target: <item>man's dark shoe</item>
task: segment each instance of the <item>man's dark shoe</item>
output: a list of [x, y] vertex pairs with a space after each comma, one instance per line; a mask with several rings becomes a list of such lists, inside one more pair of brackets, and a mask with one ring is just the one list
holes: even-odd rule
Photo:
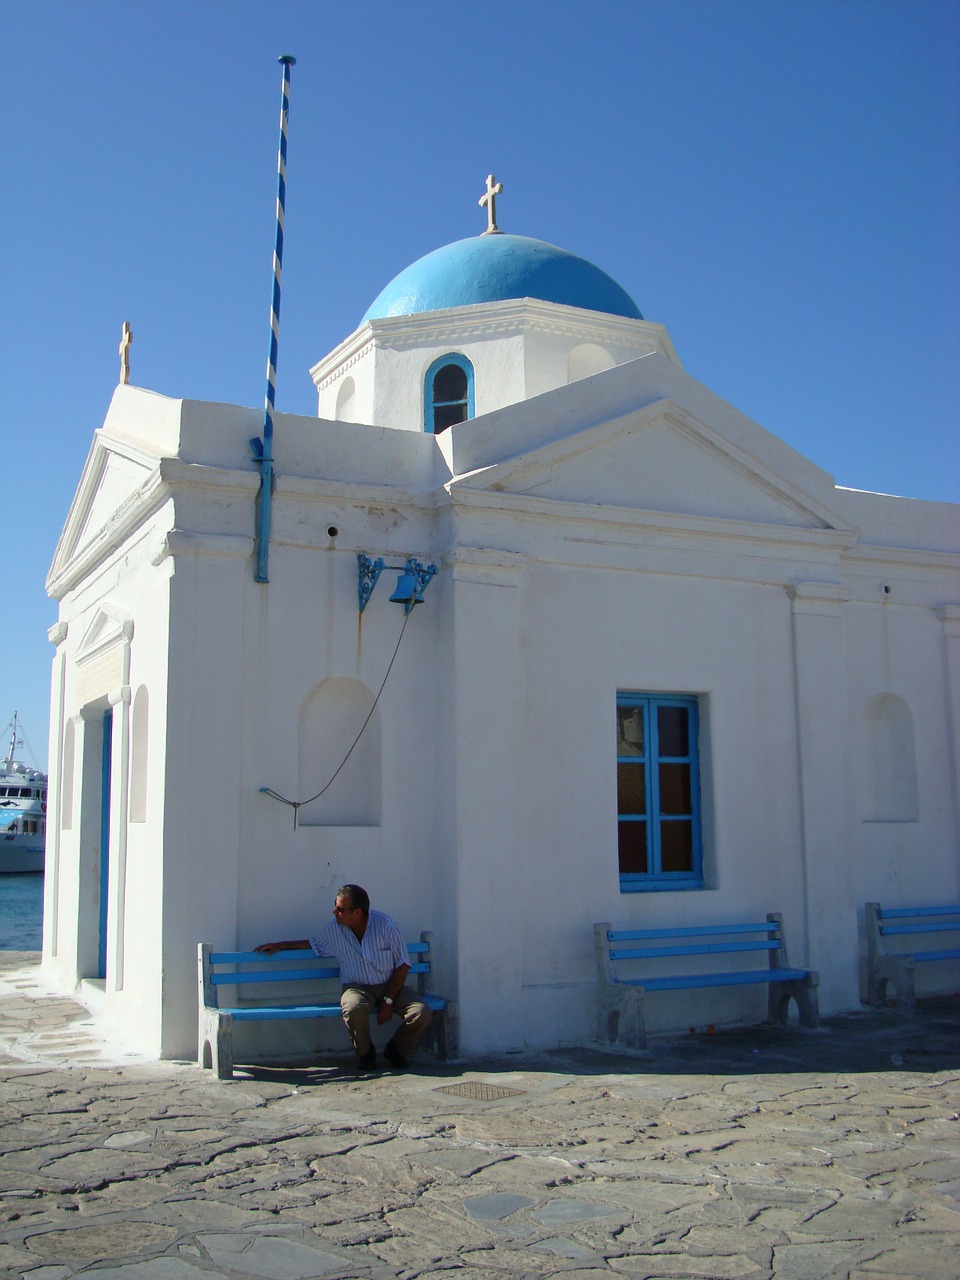
[[358, 1068], [362, 1071], [370, 1071], [375, 1069], [376, 1065], [376, 1049], [371, 1045], [367, 1052], [357, 1058]]
[[392, 1067], [399, 1069], [405, 1069], [409, 1067], [409, 1061], [402, 1056], [392, 1040], [383, 1048], [383, 1054]]

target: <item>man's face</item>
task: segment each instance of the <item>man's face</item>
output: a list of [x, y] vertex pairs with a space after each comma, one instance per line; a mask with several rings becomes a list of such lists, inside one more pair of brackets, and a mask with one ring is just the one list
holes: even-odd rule
[[357, 918], [360, 913], [358, 908], [354, 908], [347, 897], [337, 896], [333, 912], [337, 921], [342, 925], [349, 927], [356, 923]]

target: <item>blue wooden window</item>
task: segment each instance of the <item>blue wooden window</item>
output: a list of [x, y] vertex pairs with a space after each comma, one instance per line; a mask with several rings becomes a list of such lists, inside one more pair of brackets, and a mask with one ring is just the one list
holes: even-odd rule
[[703, 880], [698, 743], [698, 703], [696, 698], [621, 692], [617, 698], [618, 847], [621, 892], [657, 891], [702, 888]]
[[457, 353], [449, 353], [435, 360], [427, 371], [424, 386], [424, 427], [427, 432], [438, 433], [457, 423], [474, 417], [474, 371], [471, 362], [465, 357]]

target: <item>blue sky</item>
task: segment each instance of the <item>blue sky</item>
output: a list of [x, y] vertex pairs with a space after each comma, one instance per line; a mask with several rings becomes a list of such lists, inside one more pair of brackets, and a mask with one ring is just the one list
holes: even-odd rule
[[960, 6], [948, 0], [476, 0], [472, 3], [164, 0], [143, 4], [107, 0], [1, 0], [0, 85], [7, 171], [0, 227], [6, 300], [0, 320], [8, 447], [7, 576], [0, 725], [18, 708], [40, 763], [45, 762], [51, 649], [45, 634], [57, 616], [43, 583], [92, 438], [116, 384], [121, 323], [133, 324], [132, 382], [168, 395], [262, 406], [273, 249], [280, 53], [294, 54], [277, 409], [316, 413], [308, 367], [351, 332], [373, 297], [402, 267], [433, 248], [484, 229], [478, 198], [491, 170], [506, 186], [497, 208], [501, 229], [552, 241], [599, 264], [629, 291], [647, 318], [666, 324], [687, 370], [847, 485], [927, 499], [957, 500], [960, 372]]

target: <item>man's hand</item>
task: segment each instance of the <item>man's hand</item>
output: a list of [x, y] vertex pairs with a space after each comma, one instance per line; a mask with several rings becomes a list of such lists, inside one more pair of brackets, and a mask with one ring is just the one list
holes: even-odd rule
[[377, 1014], [377, 1024], [383, 1024], [388, 1022], [393, 1015], [394, 1011], [393, 1005], [388, 1005], [381, 1001], [378, 1007]]

